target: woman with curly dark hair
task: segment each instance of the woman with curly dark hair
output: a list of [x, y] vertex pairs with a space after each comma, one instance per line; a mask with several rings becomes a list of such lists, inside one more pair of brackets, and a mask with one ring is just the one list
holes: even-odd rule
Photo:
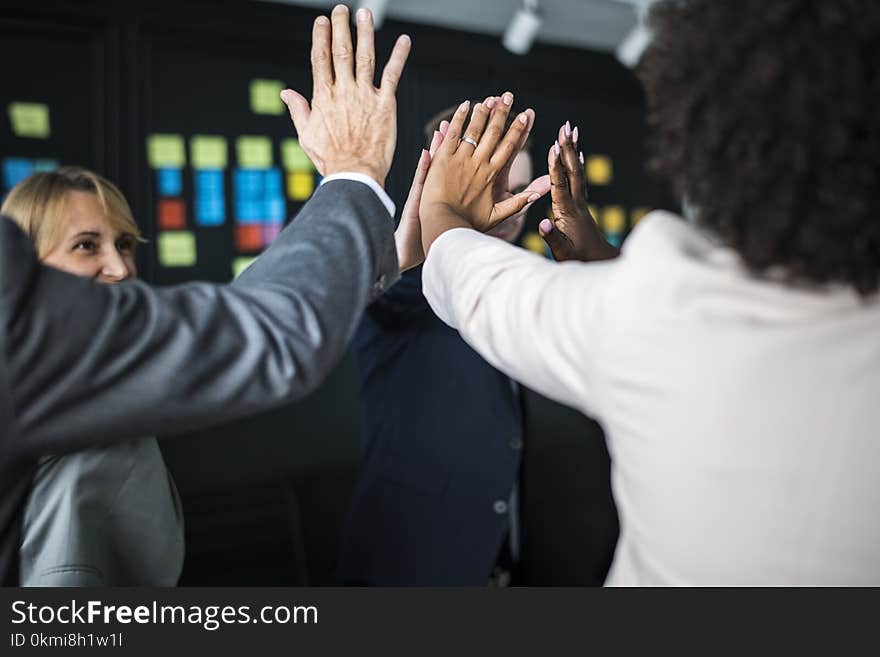
[[649, 21], [654, 38], [640, 65], [656, 139], [656, 168], [668, 175], [694, 212], [692, 221], [659, 211], [642, 219], [618, 255], [602, 238], [589, 215], [576, 131], [564, 125], [548, 154], [554, 214], [539, 227], [558, 258], [598, 262], [551, 263], [479, 234], [493, 224], [490, 181], [510, 150], [509, 139], [498, 142], [498, 118], [479, 108], [465, 129], [466, 110], [457, 115], [431, 164], [420, 208], [426, 296], [435, 311], [492, 364], [540, 393], [598, 417], [607, 432], [621, 532], [608, 585], [880, 584], [880, 179], [880, 5], [874, 0], [742, 0], [667, 0], [656, 4]]

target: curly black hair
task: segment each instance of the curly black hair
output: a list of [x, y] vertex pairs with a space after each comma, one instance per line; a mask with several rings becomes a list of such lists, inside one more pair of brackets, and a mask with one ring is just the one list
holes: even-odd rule
[[655, 142], [654, 168], [670, 178], [678, 192], [697, 210], [697, 221], [738, 251], [747, 266], [757, 275], [778, 268], [790, 283], [851, 285], [864, 296], [875, 292], [880, 284], [880, 2], [876, 0], [664, 0], [654, 5], [647, 21], [654, 39], [639, 63], [638, 74], [644, 83]]

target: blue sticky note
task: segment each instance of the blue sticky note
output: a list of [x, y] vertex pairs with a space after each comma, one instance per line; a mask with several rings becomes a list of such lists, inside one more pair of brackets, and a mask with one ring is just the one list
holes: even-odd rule
[[33, 165], [34, 172], [52, 172], [59, 168], [60, 164], [58, 160], [50, 159], [35, 159]]
[[622, 233], [610, 233], [606, 234], [606, 238], [609, 243], [613, 246], [618, 247], [621, 245], [623, 237]]
[[265, 172], [264, 183], [264, 189], [267, 197], [283, 195], [282, 176], [280, 169], [276, 168], [272, 168]]
[[265, 207], [266, 213], [265, 219], [270, 223], [274, 224], [279, 223], [283, 223], [286, 212], [286, 203], [283, 196], [273, 196], [266, 199]]
[[158, 192], [160, 196], [180, 196], [182, 193], [182, 178], [181, 169], [177, 168], [164, 167], [157, 169], [157, 180]]
[[236, 220], [240, 223], [247, 224], [262, 223], [264, 218], [263, 216], [263, 202], [256, 200], [237, 200], [235, 205], [236, 209]]
[[4, 184], [7, 189], [11, 188], [29, 176], [34, 172], [33, 164], [31, 160], [24, 158], [5, 158], [3, 162], [3, 172]]
[[195, 193], [197, 197], [215, 199], [224, 197], [224, 190], [223, 171], [218, 169], [201, 169], [196, 171], [195, 178]]
[[222, 225], [225, 221], [225, 202], [223, 198], [210, 197], [196, 198], [195, 209], [195, 219], [197, 224], [203, 226], [215, 226]]
[[235, 195], [237, 199], [248, 200], [259, 198], [264, 194], [264, 170], [254, 169], [236, 169], [234, 172], [234, 181]]

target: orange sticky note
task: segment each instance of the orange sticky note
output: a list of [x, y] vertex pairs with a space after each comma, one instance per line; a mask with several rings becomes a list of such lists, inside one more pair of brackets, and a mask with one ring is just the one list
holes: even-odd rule
[[163, 230], [173, 230], [185, 228], [185, 205], [182, 199], [159, 199], [157, 207], [157, 223], [159, 228]]

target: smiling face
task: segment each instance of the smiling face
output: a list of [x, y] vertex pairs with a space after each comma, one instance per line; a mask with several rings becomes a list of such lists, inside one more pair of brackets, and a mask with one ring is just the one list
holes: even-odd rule
[[[511, 166], [508, 191], [514, 194], [524, 191], [532, 180], [533, 170], [531, 157], [527, 151], [523, 150], [517, 156]], [[527, 211], [522, 211], [500, 223], [487, 233], [492, 236], [497, 237], [511, 243], [516, 241], [522, 231]]]
[[104, 283], [116, 283], [137, 275], [134, 254], [137, 237], [120, 229], [117, 222], [110, 221], [96, 194], [82, 191], [71, 191], [66, 194], [61, 224], [62, 230], [56, 243], [43, 259], [44, 263], [73, 274], [91, 278]]

